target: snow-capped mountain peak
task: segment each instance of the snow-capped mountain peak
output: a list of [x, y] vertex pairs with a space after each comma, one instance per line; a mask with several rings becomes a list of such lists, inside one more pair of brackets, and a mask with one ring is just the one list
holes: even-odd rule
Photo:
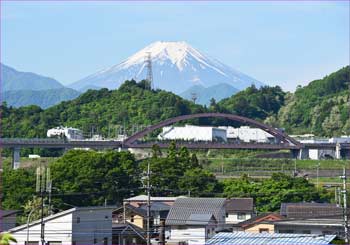
[[106, 87], [112, 89], [119, 87], [125, 80], [132, 79], [141, 80], [146, 78], [146, 71], [145, 60], [147, 55], [150, 54], [152, 61], [154, 83], [155, 87], [178, 93], [178, 94], [188, 89], [194, 85], [201, 85], [205, 87], [209, 87], [221, 83], [226, 83], [238, 89], [242, 89], [251, 85], [251, 83], [261, 87], [262, 83], [206, 55], [182, 41], [178, 42], [173, 42], [157, 41], [145, 47], [120, 63], [111, 67], [102, 70], [72, 84], [71, 87], [79, 90], [84, 87], [91, 86]]
[[176, 65], [179, 70], [182, 70], [185, 65], [188, 64], [186, 57], [190, 56], [194, 57], [197, 61], [205, 63], [205, 58], [200, 52], [193, 48], [184, 41], [176, 42], [171, 42], [157, 41], [147, 46], [130, 57], [124, 61], [120, 64], [113, 68], [127, 68], [133, 65], [144, 63], [145, 58], [148, 53], [151, 55], [152, 61], [157, 61], [161, 63], [167, 61], [165, 60], [170, 60], [172, 64]]

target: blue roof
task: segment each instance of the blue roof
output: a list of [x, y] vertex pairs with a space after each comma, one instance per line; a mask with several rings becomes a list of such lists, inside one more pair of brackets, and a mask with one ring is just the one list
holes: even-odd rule
[[206, 242], [207, 245], [211, 244], [225, 245], [245, 245], [258, 244], [293, 245], [325, 245], [330, 243], [336, 236], [334, 235], [325, 235], [303, 234], [297, 234], [275, 233], [260, 233], [238, 232], [231, 233], [219, 233], [217, 234]]

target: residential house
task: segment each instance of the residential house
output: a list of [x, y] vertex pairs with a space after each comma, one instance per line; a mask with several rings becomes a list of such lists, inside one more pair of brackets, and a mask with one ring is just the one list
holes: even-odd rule
[[[142, 205], [147, 204], [148, 198], [148, 196], [146, 195], [139, 195], [137, 196], [126, 199], [125, 198], [123, 204], [129, 204], [133, 206], [138, 207]], [[186, 196], [181, 196], [177, 197], [150, 197], [151, 204], [152, 203], [162, 203], [172, 206], [177, 198], [181, 197], [183, 198]]]
[[251, 218], [238, 224], [235, 228], [236, 228], [236, 231], [242, 231], [254, 233], [274, 233], [275, 231], [274, 225], [274, 221], [284, 220], [284, 217], [278, 214], [274, 213], [266, 213]]
[[344, 238], [344, 228], [342, 219], [304, 219], [292, 219], [276, 221], [275, 220], [274, 225], [275, 233], [285, 233], [292, 234], [296, 233], [301, 234], [306, 234], [319, 235], [319, 236], [332, 234], [336, 236], [341, 239]]
[[[54, 214], [44, 218], [44, 236], [46, 244], [62, 244], [66, 245], [70, 244], [74, 245], [79, 244], [102, 244], [107, 245], [112, 244], [112, 212], [116, 207], [105, 206], [103, 207], [77, 207]], [[41, 220], [36, 220], [36, 221], [23, 225], [8, 230], [17, 240], [18, 244], [41, 244]]]
[[275, 232], [282, 233], [293, 233], [314, 234], [318, 235], [327, 234], [336, 234], [339, 238], [343, 238], [344, 236], [343, 219], [342, 221], [343, 212], [342, 208], [335, 204], [325, 203], [305, 203], [302, 202], [298, 203], [282, 203], [281, 205], [280, 214], [288, 219], [275, 222]]
[[146, 234], [145, 230], [141, 229], [137, 226], [128, 222], [124, 223], [115, 223], [113, 224], [112, 233], [112, 244], [115, 245], [135, 245], [133, 244], [141, 245], [146, 244]]
[[222, 232], [224, 233], [219, 233], [214, 236], [205, 243], [208, 245], [246, 245], [250, 244], [259, 245], [279, 244], [288, 245], [323, 245], [330, 244], [331, 241], [335, 239], [336, 235], [329, 235], [319, 236], [300, 234], [288, 234], [288, 236], [285, 234], [272, 233], [274, 234], [266, 233], [260, 233], [240, 232], [236, 232], [230, 233]]
[[[113, 211], [113, 223], [125, 223], [124, 220], [142, 229], [146, 229], [147, 223], [147, 204], [142, 204], [137, 207], [129, 204], [125, 204], [125, 205]], [[150, 207], [151, 223], [150, 221], [152, 227], [159, 227], [161, 220], [165, 220], [170, 210], [170, 206], [164, 203], [160, 202], [153, 202]]]
[[225, 198], [178, 198], [171, 208], [166, 220], [166, 226], [170, 227], [170, 235], [167, 244], [205, 244], [206, 240], [213, 236], [217, 230], [222, 229], [225, 224]]
[[0, 232], [9, 230], [10, 229], [16, 226], [16, 214], [19, 212], [16, 210], [0, 210]]
[[311, 218], [315, 219], [319, 218], [332, 219], [338, 219], [342, 218], [343, 213], [342, 208], [335, 204], [325, 203], [313, 203], [302, 202], [298, 203], [281, 203], [280, 214], [287, 218], [298, 219], [303, 218], [303, 219], [307, 218]]
[[232, 199], [227, 199], [225, 203], [226, 217], [226, 224], [236, 224], [249, 219], [254, 216], [254, 205], [253, 198], [230, 198]]

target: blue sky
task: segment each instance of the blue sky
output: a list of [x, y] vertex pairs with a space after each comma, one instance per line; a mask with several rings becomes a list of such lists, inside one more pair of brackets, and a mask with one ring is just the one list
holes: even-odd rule
[[298, 84], [304, 85], [312, 80], [320, 78], [344, 66], [349, 64], [349, 1], [329, 2], [300, 2], [252, 1], [246, 2], [230, 1], [218, 2], [146, 2], [142, 1], [134, 2], [81, 2], [48, 2], [44, 1], [32, 2], [1, 1], [1, 62], [22, 71], [29, 71], [52, 77], [65, 84], [74, 82], [101, 69], [117, 64], [143, 47], [157, 40], [168, 41], [186, 41], [191, 45], [230, 66], [270, 85], [279, 85], [287, 90], [294, 90]]

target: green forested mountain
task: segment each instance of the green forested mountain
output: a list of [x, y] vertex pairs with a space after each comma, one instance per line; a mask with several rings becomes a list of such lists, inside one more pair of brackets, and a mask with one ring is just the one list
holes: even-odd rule
[[263, 121], [272, 126], [285, 128], [287, 133], [291, 134], [304, 133], [313, 133], [319, 136], [328, 136], [350, 134], [349, 93], [348, 89], [350, 68], [348, 66], [322, 79], [314, 81], [304, 87], [298, 87], [295, 93], [285, 93], [279, 86], [271, 87], [265, 86], [258, 89], [253, 86], [217, 103], [212, 99], [209, 108], [194, 104], [170, 92], [159, 90], [145, 90], [145, 81], [138, 83], [134, 81], [126, 81], [118, 90], [111, 90], [105, 89], [88, 91], [71, 101], [64, 102], [44, 110], [37, 106], [31, 106], [15, 108], [2, 104], [2, 137], [45, 137], [47, 129], [61, 125], [76, 127], [88, 132], [93, 128], [93, 131], [107, 135], [110, 130], [116, 132], [117, 125], [125, 126], [138, 125], [149, 125], [175, 116], [208, 111], [232, 113]]
[[108, 128], [117, 125], [129, 125], [134, 124], [143, 125], [147, 125], [176, 116], [186, 114], [204, 112], [203, 106], [193, 104], [172, 93], [159, 90], [153, 91], [145, 89], [145, 82], [126, 81], [119, 89], [115, 90], [102, 89], [100, 90], [90, 90], [71, 101], [64, 102], [44, 110], [37, 106], [31, 106], [15, 108], [2, 105], [2, 137], [46, 137], [46, 132], [48, 128], [64, 125], [79, 128], [89, 133], [92, 126], [95, 130], [107, 134]]
[[300, 133], [313, 133], [316, 135], [323, 135], [328, 136], [350, 134], [350, 115], [349, 98], [350, 68], [347, 66], [321, 79], [313, 81], [305, 87], [298, 87], [294, 94], [287, 94], [285, 100], [285, 104], [273, 118], [269, 118], [267, 121], [274, 122], [283, 127], [286, 128], [287, 132]]
[[272, 87], [264, 86], [258, 89], [253, 84], [252, 86], [230, 97], [231, 98], [224, 99], [218, 103], [218, 107], [222, 110], [227, 112], [244, 116], [251, 118], [263, 120], [271, 115], [275, 115], [279, 110], [284, 103], [284, 98], [285, 94], [279, 86]]
[[52, 89], [63, 88], [63, 85], [56, 80], [55, 79], [39, 75], [34, 73], [28, 72], [24, 72], [18, 71], [10, 67], [0, 63], [1, 70], [2, 91], [23, 90], [43, 90]]
[[10, 106], [19, 107], [29, 105], [37, 105], [43, 108], [47, 108], [56, 104], [62, 101], [65, 101], [73, 99], [79, 96], [80, 92], [70, 88], [62, 88], [43, 90], [16, 90], [6, 91], [2, 93], [2, 97], [5, 102]]

